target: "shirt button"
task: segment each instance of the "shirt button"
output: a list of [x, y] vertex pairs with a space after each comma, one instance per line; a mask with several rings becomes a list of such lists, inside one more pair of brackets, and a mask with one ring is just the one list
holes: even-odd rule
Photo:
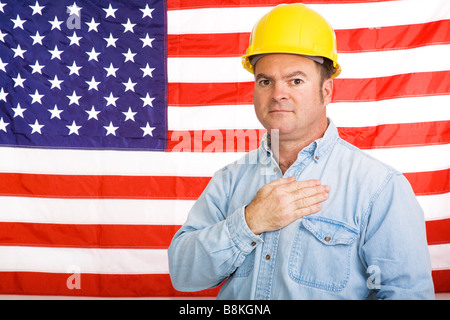
[[332, 239], [328, 236], [327, 236], [323, 239], [327, 242], [328, 242]]
[[265, 256], [266, 260], [270, 260], [270, 258], [271, 258], [269, 254], [268, 254]]
[[273, 171], [276, 172], [278, 171], [278, 168], [276, 167], [274, 167]]
[[316, 155], [315, 158], [315, 160], [319, 160], [319, 156]]
[[251, 245], [251, 246], [255, 246], [256, 244], [256, 242], [252, 242]]

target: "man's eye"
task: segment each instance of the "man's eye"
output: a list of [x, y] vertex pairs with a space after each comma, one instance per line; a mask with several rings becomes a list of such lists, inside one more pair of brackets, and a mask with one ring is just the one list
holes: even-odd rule
[[266, 86], [270, 85], [270, 80], [262, 80], [258, 83], [262, 86]]
[[292, 82], [291, 83], [295, 85], [300, 85], [303, 81], [300, 79], [294, 79], [290, 81]]

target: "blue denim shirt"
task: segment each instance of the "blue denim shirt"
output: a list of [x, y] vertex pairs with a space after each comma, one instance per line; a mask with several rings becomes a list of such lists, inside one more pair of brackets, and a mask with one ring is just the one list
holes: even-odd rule
[[297, 220], [284, 228], [258, 236], [252, 233], [245, 222], [244, 209], [263, 185], [282, 177], [279, 167], [267, 145], [267, 135], [262, 141], [260, 148], [249, 153], [241, 159], [216, 172], [212, 179], [189, 213], [187, 221], [175, 235], [168, 251], [170, 275], [175, 289], [182, 291], [196, 291], [222, 285], [217, 299], [365, 299], [369, 298], [388, 299], [434, 299], [434, 293], [423, 213], [407, 180], [401, 173], [373, 158], [341, 139], [332, 121], [322, 139], [316, 140], [300, 152], [296, 161], [285, 173], [284, 177], [294, 176], [298, 180], [319, 179], [322, 183], [330, 186], [329, 198], [322, 204], [322, 211]]

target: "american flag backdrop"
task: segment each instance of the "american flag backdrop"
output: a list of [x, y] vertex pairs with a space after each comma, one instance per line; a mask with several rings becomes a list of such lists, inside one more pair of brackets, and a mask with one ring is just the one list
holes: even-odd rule
[[[258, 146], [265, 131], [255, 117], [252, 104], [253, 77], [241, 67], [240, 57], [245, 51], [251, 29], [256, 21], [277, 3], [297, 1], [257, 0], [0, 0], [0, 294], [129, 297], [215, 296], [217, 288], [195, 293], [178, 292], [172, 287], [168, 272], [167, 249], [174, 234], [186, 219], [187, 213], [215, 171]], [[336, 79], [333, 103], [328, 106], [328, 114], [344, 139], [403, 172], [410, 182], [424, 210], [436, 292], [450, 292], [450, 0], [306, 0], [306, 4], [323, 15], [335, 28], [342, 74]]]

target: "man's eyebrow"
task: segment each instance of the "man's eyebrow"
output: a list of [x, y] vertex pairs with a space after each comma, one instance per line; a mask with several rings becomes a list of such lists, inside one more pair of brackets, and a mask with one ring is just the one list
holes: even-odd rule
[[[284, 76], [283, 75], [283, 79], [289, 79], [294, 77], [299, 76], [306, 78], [308, 78], [307, 74], [303, 72], [298, 70], [290, 73]], [[255, 81], [256, 81], [260, 79], [264, 79], [273, 80], [273, 77], [270, 76], [263, 73], [258, 73], [255, 77]]]

